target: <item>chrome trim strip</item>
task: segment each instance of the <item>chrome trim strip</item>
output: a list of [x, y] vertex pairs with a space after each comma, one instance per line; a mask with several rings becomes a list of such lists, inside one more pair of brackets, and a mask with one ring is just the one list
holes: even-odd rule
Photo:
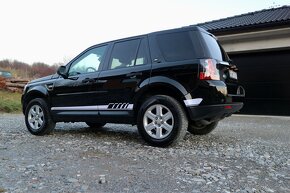
[[204, 99], [200, 98], [196, 98], [194, 99], [190, 99], [184, 100], [185, 105], [188, 107], [194, 106], [198, 106], [202, 101]]
[[104, 93], [107, 91], [89, 91], [87, 92], [82, 92], [68, 93], [57, 94], [57, 96], [61, 96], [74, 95], [80, 95], [85, 93], [86, 94], [95, 94]]
[[73, 106], [69, 107], [52, 107], [51, 110], [99, 110], [99, 107], [97, 106]]
[[[108, 111], [109, 110], [133, 110], [133, 104], [130, 104], [128, 103], [125, 108], [109, 108], [108, 109], [109, 105], [103, 105], [87, 106], [78, 106], [62, 107], [52, 107], [51, 110], [54, 111], [54, 110], [57, 111], [71, 111], [69, 110], [74, 111], [72, 110], [78, 111], [85, 110], [83, 111], [87, 110], [91, 110], [95, 111], [102, 110]], [[119, 105], [120, 104], [116, 103], [115, 107], [118, 107]]]
[[218, 64], [229, 66], [229, 62], [224, 61], [220, 61]]
[[107, 110], [109, 105], [99, 105], [98, 108], [98, 110]]

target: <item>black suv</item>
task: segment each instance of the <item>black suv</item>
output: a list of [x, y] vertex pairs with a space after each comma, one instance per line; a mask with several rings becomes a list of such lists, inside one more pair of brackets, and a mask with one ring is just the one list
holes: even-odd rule
[[198, 27], [188, 27], [151, 33], [144, 35], [117, 40], [96, 45], [85, 50], [65, 66], [61, 66], [56, 74], [32, 81], [25, 87], [22, 99], [23, 109], [27, 128], [32, 134], [39, 135], [47, 134], [54, 129], [56, 122], [85, 122], [90, 127], [99, 128], [108, 123], [116, 123], [137, 124], [139, 133], [149, 144], [157, 146], [166, 146], [177, 142], [184, 137], [187, 131], [193, 134], [202, 135], [211, 132], [217, 125], [218, 121], [241, 109], [244, 104], [232, 101], [236, 97], [244, 96], [244, 89], [237, 83], [237, 68], [233, 65], [225, 52], [213, 35]]

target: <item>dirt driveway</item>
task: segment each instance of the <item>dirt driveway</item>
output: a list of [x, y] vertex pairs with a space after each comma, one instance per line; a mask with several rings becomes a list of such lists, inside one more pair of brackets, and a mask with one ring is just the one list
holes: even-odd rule
[[251, 192], [290, 192], [290, 118], [280, 117], [234, 116], [221, 121], [217, 129], [207, 136], [193, 136], [188, 133], [184, 141], [177, 146], [169, 148], [158, 148], [147, 146], [138, 135], [136, 126], [108, 124], [101, 130], [95, 130], [88, 128], [84, 123], [72, 124], [58, 123], [53, 134], [41, 137], [31, 135], [25, 128], [23, 115], [0, 114], [0, 192], [159, 192]]

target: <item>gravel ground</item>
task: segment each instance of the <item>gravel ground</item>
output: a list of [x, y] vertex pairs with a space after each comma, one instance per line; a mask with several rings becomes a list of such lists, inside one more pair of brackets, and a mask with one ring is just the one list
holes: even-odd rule
[[290, 117], [268, 117], [246, 116], [234, 116], [221, 121], [217, 129], [207, 136], [195, 136], [187, 134], [185, 140], [175, 147], [165, 148], [157, 148], [146, 145], [139, 136], [135, 126], [125, 125], [108, 124], [101, 130], [94, 130], [89, 128], [83, 123], [71, 124], [58, 123], [54, 132], [50, 135], [40, 137], [31, 135], [25, 128], [23, 115], [16, 115], [0, 114], [0, 192], [159, 192], [222, 192], [226, 193], [231, 192], [290, 192]]

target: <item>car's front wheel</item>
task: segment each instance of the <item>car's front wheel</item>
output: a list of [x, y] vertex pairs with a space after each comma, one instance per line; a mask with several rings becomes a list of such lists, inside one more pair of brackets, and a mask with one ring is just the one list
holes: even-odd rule
[[29, 102], [26, 108], [25, 113], [25, 122], [27, 127], [30, 132], [31, 133], [35, 135], [44, 135], [50, 133], [55, 127], [55, 123], [52, 119], [50, 115], [48, 106], [44, 99], [40, 98], [36, 98]]
[[211, 132], [217, 127], [218, 123], [218, 121], [214, 121], [216, 122], [213, 122], [207, 125], [200, 124], [194, 123], [189, 123], [188, 127], [188, 131], [193, 134], [196, 135], [205, 135]]
[[178, 142], [183, 139], [185, 135], [187, 130], [188, 122], [186, 115], [183, 108], [177, 100], [172, 97], [163, 95], [157, 95], [151, 97], [144, 102], [140, 109], [138, 114], [138, 118], [137, 122], [138, 130], [143, 139], [151, 145], [164, 147]]

